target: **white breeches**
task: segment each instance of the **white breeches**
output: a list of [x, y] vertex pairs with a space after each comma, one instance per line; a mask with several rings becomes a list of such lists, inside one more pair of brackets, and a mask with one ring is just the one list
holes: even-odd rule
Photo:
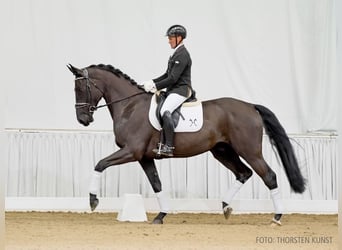
[[181, 95], [174, 93], [172, 93], [168, 95], [160, 111], [160, 114], [162, 117], [165, 111], [169, 111], [172, 114], [174, 110], [175, 110], [188, 98]]

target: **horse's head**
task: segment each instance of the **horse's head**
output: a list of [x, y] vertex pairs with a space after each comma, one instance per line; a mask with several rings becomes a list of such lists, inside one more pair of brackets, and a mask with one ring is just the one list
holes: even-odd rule
[[75, 94], [76, 104], [75, 104], [77, 119], [82, 125], [87, 126], [93, 121], [93, 114], [96, 109], [96, 107], [103, 95], [103, 93], [96, 83], [94, 79], [89, 76], [88, 68], [78, 69], [70, 64], [66, 67], [68, 67], [71, 72], [75, 75]]

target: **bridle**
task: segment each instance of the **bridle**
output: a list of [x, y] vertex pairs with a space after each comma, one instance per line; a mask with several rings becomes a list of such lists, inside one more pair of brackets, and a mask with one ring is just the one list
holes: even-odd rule
[[127, 97], [122, 98], [114, 101], [109, 102], [105, 104], [96, 106], [90, 103], [92, 99], [91, 90], [90, 86], [91, 84], [102, 93], [102, 96], [104, 96], [104, 92], [98, 87], [96, 83], [89, 78], [89, 74], [87, 70], [88, 69], [83, 69], [83, 76], [75, 78], [75, 81], [82, 80], [86, 80], [87, 100], [86, 102], [78, 102], [75, 104], [75, 108], [77, 109], [87, 107], [89, 107], [88, 111], [90, 112], [88, 113], [94, 113], [97, 109], [105, 107], [110, 105], [114, 103], [117, 103], [130, 98], [134, 96], [139, 95], [144, 93], [146, 92], [139, 92], [134, 94]]

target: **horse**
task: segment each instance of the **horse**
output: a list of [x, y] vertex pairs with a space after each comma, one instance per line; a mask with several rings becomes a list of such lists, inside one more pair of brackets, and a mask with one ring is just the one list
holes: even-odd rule
[[[283, 212], [282, 203], [275, 173], [264, 160], [262, 153], [262, 141], [264, 128], [272, 145], [276, 148], [292, 190], [297, 193], [304, 193], [306, 182], [300, 170], [293, 148], [285, 130], [273, 112], [261, 105], [249, 103], [233, 98], [225, 97], [211, 100], [202, 101], [203, 109], [203, 126], [198, 132], [181, 132], [175, 134], [174, 142], [175, 148], [173, 157], [191, 157], [209, 151], [223, 166], [232, 171], [236, 179], [222, 200], [222, 207], [224, 216], [227, 220], [232, 212], [231, 201], [240, 188], [254, 174], [250, 167], [259, 175], [270, 192], [275, 211], [272, 221], [280, 226]], [[93, 114], [97, 109], [104, 107], [108, 108], [113, 121], [113, 130], [119, 150], [100, 160], [95, 166], [89, 189], [89, 197], [90, 207], [93, 212], [99, 203], [97, 196], [101, 174], [108, 167], [135, 161], [139, 162], [148, 179], [157, 198], [160, 208], [160, 213], [153, 219], [152, 224], [163, 224], [163, 220], [169, 211], [168, 200], [162, 189], [162, 185], [155, 164], [155, 160], [159, 159], [153, 151], [160, 139], [160, 132], [150, 124], [148, 116], [152, 93], [146, 93], [139, 84], [120, 70], [110, 65], [93, 65], [80, 69], [68, 63], [67, 68], [75, 75], [75, 106], [77, 119], [82, 125], [87, 126], [94, 121]], [[103, 98], [107, 104], [98, 106], [99, 101]], [[245, 160], [248, 164], [244, 163], [240, 158]]]

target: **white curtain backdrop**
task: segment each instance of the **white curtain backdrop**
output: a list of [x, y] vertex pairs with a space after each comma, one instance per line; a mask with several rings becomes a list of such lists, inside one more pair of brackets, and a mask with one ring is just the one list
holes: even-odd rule
[[[1, 61], [2, 71], [1, 80], [9, 86], [6, 102], [6, 128], [71, 129], [81, 129], [75, 119], [74, 110], [73, 76], [65, 67], [68, 62], [80, 67], [101, 63], [112, 64], [138, 81], [150, 79], [165, 72], [168, 57], [171, 52], [164, 32], [171, 25], [177, 23], [183, 24], [188, 30], [188, 37], [185, 42], [193, 59], [192, 77], [194, 86], [200, 99], [208, 99], [229, 96], [265, 105], [275, 112], [289, 133], [303, 133], [314, 130], [336, 130], [337, 99], [336, 62], [336, 29], [334, 0], [239, 0], [170, 1], [150, 0], [130, 0], [126, 1], [104, 0], [97, 1], [85, 0], [71, 0], [47, 1], [43, 0], [17, 1], [3, 0], [1, 4], [0, 12], [2, 18]], [[111, 122], [107, 112], [98, 112], [95, 117], [97, 121], [88, 129], [97, 130], [111, 130]]]
[[[114, 144], [114, 136], [109, 132], [78, 133], [74, 132], [29, 132], [7, 131], [9, 147], [8, 158], [9, 162], [7, 192], [7, 197], [87, 197], [91, 174], [94, 167], [98, 161], [118, 149]], [[300, 195], [291, 192], [284, 170], [266, 136], [263, 141], [263, 152], [266, 160], [277, 174], [278, 183], [284, 199], [319, 200], [337, 200], [337, 168], [338, 168], [336, 151], [337, 145], [335, 136], [304, 136], [292, 135], [291, 140], [297, 154], [301, 170], [307, 181], [307, 191]], [[213, 158], [209, 152], [195, 157], [157, 161], [158, 172], [162, 181], [163, 188], [171, 198], [212, 199], [220, 199], [226, 192], [235, 178], [233, 174]], [[155, 197], [146, 176], [138, 163], [131, 163], [109, 168], [103, 172], [100, 197], [119, 197], [126, 193], [139, 193], [148, 198]], [[256, 173], [244, 186], [235, 199], [269, 199], [269, 191]]]

